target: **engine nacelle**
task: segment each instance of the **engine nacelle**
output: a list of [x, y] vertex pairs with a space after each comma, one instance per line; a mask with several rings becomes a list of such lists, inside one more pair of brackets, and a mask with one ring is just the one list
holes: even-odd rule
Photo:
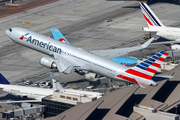
[[39, 63], [43, 66], [53, 69], [57, 69], [57, 67], [55, 63], [55, 60], [54, 59], [43, 56], [40, 60]]
[[17, 95], [18, 97], [23, 98], [29, 98], [25, 95]]
[[86, 79], [92, 80], [96, 78], [97, 78], [97, 74], [95, 73], [86, 73], [85, 76]]
[[171, 46], [171, 49], [174, 50], [179, 50], [180, 49], [180, 45], [176, 44], [175, 44]]

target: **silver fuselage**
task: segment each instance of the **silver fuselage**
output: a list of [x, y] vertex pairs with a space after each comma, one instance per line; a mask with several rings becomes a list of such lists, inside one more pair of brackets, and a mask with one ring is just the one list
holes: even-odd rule
[[23, 97], [31, 98], [32, 99], [36, 99], [41, 101], [42, 98], [48, 96], [48, 95], [52, 95], [54, 91], [55, 90], [50, 89], [38, 88], [34, 87], [20, 86], [16, 85], [0, 84], [0, 89], [1, 87], [3, 91], [7, 92], [16, 96]]
[[110, 60], [100, 56], [96, 55], [92, 53], [67, 44], [56, 40], [46, 36], [30, 30], [25, 28], [17, 27], [13, 27], [11, 32], [8, 30], [5, 31], [8, 36], [10, 39], [11, 40], [22, 45], [51, 56], [57, 54], [55, 55], [65, 56], [68, 61], [70, 61], [78, 66], [83, 70], [94, 72], [109, 78], [111, 79], [127, 81], [117, 77], [117, 75], [121, 74], [129, 68]]

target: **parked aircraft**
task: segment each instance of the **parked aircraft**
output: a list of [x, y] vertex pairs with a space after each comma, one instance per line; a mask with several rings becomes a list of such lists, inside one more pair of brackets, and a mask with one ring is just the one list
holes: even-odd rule
[[60, 83], [53, 79], [52, 78], [53, 85], [53, 89], [38, 88], [34, 87], [22, 86], [9, 84], [11, 83], [0, 73], [0, 88], [4, 91], [19, 97], [26, 98], [36, 99], [34, 100], [13, 101], [1, 102], [0, 103], [15, 103], [32, 102], [41, 102], [42, 98], [53, 94], [54, 91], [59, 90], [63, 91], [64, 92], [68, 92], [72, 93], [77, 94], [75, 93], [84, 95], [85, 94], [87, 96], [93, 96], [98, 98], [96, 99], [98, 99], [104, 95], [101, 93], [92, 92], [76, 90], [72, 89], [64, 89], [61, 85]]
[[162, 51], [153, 56], [147, 60], [139, 64], [134, 67], [130, 68], [127, 67], [110, 60], [108, 59], [118, 56], [126, 54], [132, 51], [139, 50], [146, 47], [151, 43], [153, 39], [148, 40], [146, 43], [133, 47], [116, 49], [106, 50], [86, 51], [56, 40], [27, 29], [25, 28], [18, 27], [14, 27], [5, 31], [10, 40], [30, 48], [46, 54], [51, 56], [54, 58], [42, 57], [40, 60], [40, 64], [47, 67], [52, 68], [57, 68], [61, 74], [62, 73], [69, 74], [74, 72], [75, 71], [84, 70], [93, 72], [114, 80], [118, 80], [126, 82], [134, 83], [138, 83], [140, 86], [144, 88], [150, 85], [156, 86], [158, 84], [152, 80], [151, 79], [165, 59], [167, 57], [168, 53]]
[[172, 27], [167, 27], [163, 25], [163, 24], [151, 9], [146, 3], [139, 3], [144, 17], [148, 25], [148, 27], [143, 27], [144, 32], [145, 31], [152, 32], [156, 32], [156, 35], [161, 37], [164, 38], [171, 40], [175, 40], [176, 41], [160, 42], [156, 42], [151, 44], [167, 44], [176, 43], [180, 43], [180, 28]]
[[46, 96], [53, 94], [54, 90], [50, 89], [39, 88], [33, 87], [22, 86], [16, 85], [11, 85], [9, 81], [0, 73], [0, 88], [4, 91], [19, 97], [25, 98], [29, 98], [34, 99], [36, 100], [30, 100], [18, 101], [14, 101], [0, 102], [1, 103], [16, 103], [20, 102], [18, 103], [27, 102], [41, 102], [41, 99]]
[[[116, 57], [111, 59], [109, 59], [120, 64], [125, 65], [123, 66], [128, 66], [134, 64], [138, 62], [138, 59], [137, 58], [123, 57]], [[70, 45], [70, 43], [68, 41], [63, 35], [57, 28], [51, 28], [51, 31], [53, 35], [54, 39], [58, 40], [59, 41], [66, 43]]]

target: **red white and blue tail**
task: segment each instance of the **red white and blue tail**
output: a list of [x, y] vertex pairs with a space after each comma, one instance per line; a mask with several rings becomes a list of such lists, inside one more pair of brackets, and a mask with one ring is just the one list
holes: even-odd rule
[[152, 78], [155, 74], [167, 56], [169, 54], [166, 52], [162, 51], [154, 55], [150, 58], [149, 59], [142, 62], [134, 67], [127, 70], [122, 74], [121, 74], [116, 77], [119, 77], [132, 82], [138, 83], [140, 86], [141, 87], [145, 88], [150, 85], [151, 85], [155, 86], [156, 84], [152, 79]]
[[151, 9], [146, 3], [139, 3], [140, 5], [140, 7], [142, 11], [143, 15], [146, 20], [147, 23], [149, 27], [154, 27], [155, 26], [160, 27], [164, 27], [164, 26], [157, 16], [155, 14]]

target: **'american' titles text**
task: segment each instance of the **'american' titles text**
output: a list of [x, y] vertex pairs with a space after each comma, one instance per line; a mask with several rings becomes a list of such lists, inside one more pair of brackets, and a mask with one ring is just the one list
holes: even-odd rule
[[50, 44], [50, 43], [51, 42], [47, 43], [34, 39], [33, 40], [31, 36], [27, 38], [25, 39], [27, 39], [26, 42], [28, 42], [37, 46], [42, 47], [40, 48], [45, 48], [51, 51], [61, 54], [61, 48], [59, 48]]

